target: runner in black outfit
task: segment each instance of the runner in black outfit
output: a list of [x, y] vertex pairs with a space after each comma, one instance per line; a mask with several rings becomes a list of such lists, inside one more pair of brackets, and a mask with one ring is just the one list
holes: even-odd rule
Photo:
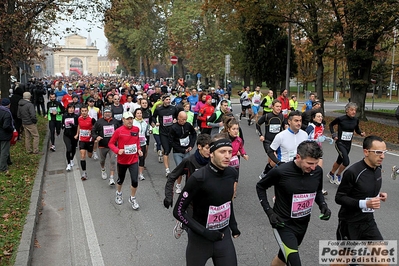
[[[262, 179], [257, 184], [256, 188], [259, 199], [263, 208], [266, 213], [273, 228], [276, 239], [280, 246], [280, 250], [277, 256], [273, 260], [271, 266], [288, 265], [295, 266], [301, 265], [298, 248], [302, 241], [306, 232], [314, 201], [318, 204], [322, 214], [319, 219], [327, 220], [331, 217], [331, 212], [328, 208], [322, 193], [322, 184], [323, 170], [317, 164], [322, 155], [322, 151], [319, 145], [314, 141], [303, 141], [297, 148], [297, 154], [295, 160], [283, 164], [273, 169]], [[267, 199], [266, 189], [274, 186], [276, 197], [274, 207], [271, 208]]]
[[[163, 104], [154, 110], [152, 121], [152, 127], [159, 126], [159, 134], [161, 142], [163, 149], [163, 160], [165, 168], [166, 176], [170, 173], [168, 156], [171, 150], [171, 147], [169, 141], [169, 134], [170, 128], [176, 121], [178, 113], [176, 107], [171, 105], [171, 101], [170, 96], [166, 95], [162, 95]], [[153, 122], [155, 121], [160, 121], [157, 123]]]
[[385, 202], [387, 198], [387, 193], [380, 192], [382, 181], [381, 166], [384, 156], [387, 151], [385, 142], [380, 137], [374, 136], [367, 136], [363, 142], [363, 151], [365, 158], [351, 166], [344, 172], [342, 182], [339, 186], [336, 195], [335, 200], [337, 204], [341, 205], [338, 215], [339, 221], [337, 232], [337, 240], [384, 240], [378, 228], [373, 215], [375, 209], [379, 209], [381, 201]]
[[[237, 173], [234, 168], [228, 167], [232, 152], [231, 142], [225, 134], [218, 134], [213, 138], [210, 146], [211, 158], [211, 162], [191, 175], [178, 199], [173, 212], [175, 218], [180, 221], [189, 228], [188, 235], [188, 243], [186, 253], [186, 266], [204, 266], [211, 257], [215, 266], [233, 266], [237, 265], [237, 259], [235, 249], [230, 233], [236, 238], [240, 235], [235, 218], [232, 199], [234, 191], [234, 183], [237, 177]], [[193, 215], [188, 215], [187, 210], [192, 202], [193, 204]]]
[[73, 162], [74, 157], [76, 153], [76, 149], [78, 142], [74, 137], [77, 133], [78, 123], [78, 117], [79, 117], [75, 112], [75, 107], [73, 103], [69, 103], [67, 107], [67, 112], [65, 112], [62, 118], [62, 128], [64, 129], [64, 133], [63, 138], [66, 148], [66, 153], [67, 165], [66, 169], [67, 171], [71, 171], [72, 170]]
[[[331, 183], [340, 184], [341, 180], [341, 175], [344, 170], [350, 163], [349, 154], [351, 147], [353, 136], [354, 131], [361, 136], [365, 136], [365, 132], [362, 132], [359, 127], [359, 120], [355, 116], [357, 107], [356, 103], [349, 102], [345, 107], [346, 115], [341, 116], [334, 119], [329, 125], [330, 131], [334, 140], [336, 140], [335, 145], [336, 149], [338, 152], [338, 157], [336, 161], [333, 165], [332, 169], [327, 175]], [[338, 124], [338, 133], [334, 133], [334, 126]], [[337, 176], [334, 175], [337, 170]]]
[[[272, 112], [266, 113], [259, 118], [257, 124], [256, 122], [256, 127], [258, 135], [259, 135], [259, 139], [263, 144], [264, 149], [267, 155], [271, 143], [273, 142], [275, 136], [286, 128], [283, 127], [287, 123], [281, 111], [281, 103], [278, 99], [272, 101]], [[269, 171], [273, 168], [270, 163], [271, 159], [268, 157], [268, 162], [259, 177], [260, 179], [264, 177], [267, 173]], [[265, 132], [263, 136], [261, 126], [264, 122], [265, 126]]]
[[[168, 179], [165, 186], [165, 194], [164, 205], [166, 209], [172, 206], [173, 198], [173, 187], [176, 180], [182, 175], [186, 175], [186, 181], [190, 176], [190, 175], [202, 167], [209, 163], [209, 158], [210, 154], [209, 149], [209, 145], [211, 140], [210, 135], [206, 134], [200, 134], [197, 138], [197, 150], [191, 155], [187, 158], [183, 159], [181, 163], [168, 175]], [[179, 239], [182, 233], [183, 233], [182, 224], [181, 222], [177, 221], [177, 223], [173, 230], [175, 238]]]

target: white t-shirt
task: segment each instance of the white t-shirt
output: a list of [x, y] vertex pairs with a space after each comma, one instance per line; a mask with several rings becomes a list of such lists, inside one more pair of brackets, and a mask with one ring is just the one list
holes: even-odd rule
[[274, 139], [270, 146], [271, 149], [277, 151], [277, 158], [282, 162], [287, 162], [292, 161], [295, 157], [297, 153], [297, 148], [300, 143], [308, 139], [307, 133], [300, 129], [295, 135], [289, 128], [277, 134]]

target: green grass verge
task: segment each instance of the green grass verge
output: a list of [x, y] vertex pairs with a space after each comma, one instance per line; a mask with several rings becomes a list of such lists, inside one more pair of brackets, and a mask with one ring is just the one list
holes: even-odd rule
[[[17, 252], [26, 218], [29, 208], [31, 194], [37, 171], [40, 159], [44, 155], [31, 154], [27, 154], [24, 145], [24, 139], [16, 143], [16, 145], [11, 147], [10, 152], [13, 164], [9, 167], [10, 177], [0, 173], [0, 265], [13, 265], [15, 261]], [[42, 150], [43, 144], [47, 129], [47, 120], [38, 116], [38, 129], [40, 137], [40, 150]]]

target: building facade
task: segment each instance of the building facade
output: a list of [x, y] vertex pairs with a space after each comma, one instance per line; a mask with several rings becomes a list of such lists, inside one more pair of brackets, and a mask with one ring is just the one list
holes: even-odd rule
[[[49, 76], [66, 75], [64, 76], [81, 75], [98, 75], [98, 71], [99, 67], [98, 62], [98, 50], [95, 43], [91, 43], [90, 39], [76, 34], [65, 37], [65, 45], [58, 45], [52, 48], [48, 47], [43, 50], [46, 59], [40, 69], [41, 70], [43, 75]], [[36, 65], [36, 70], [39, 69]]]

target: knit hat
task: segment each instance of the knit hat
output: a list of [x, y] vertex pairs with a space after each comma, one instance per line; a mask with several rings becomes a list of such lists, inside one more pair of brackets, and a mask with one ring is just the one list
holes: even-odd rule
[[23, 99], [28, 100], [32, 99], [31, 98], [31, 93], [29, 92], [24, 92], [23, 95]]
[[207, 95], [206, 97], [206, 101], [209, 101], [207, 100], [212, 99], [212, 96], [211, 95]]
[[107, 108], [104, 108], [104, 113], [107, 112], [112, 112], [110, 108], [109, 107], [105, 107]]
[[3, 106], [7, 106], [11, 103], [10, 102], [9, 98], [3, 98], [1, 101], [1, 105]]

